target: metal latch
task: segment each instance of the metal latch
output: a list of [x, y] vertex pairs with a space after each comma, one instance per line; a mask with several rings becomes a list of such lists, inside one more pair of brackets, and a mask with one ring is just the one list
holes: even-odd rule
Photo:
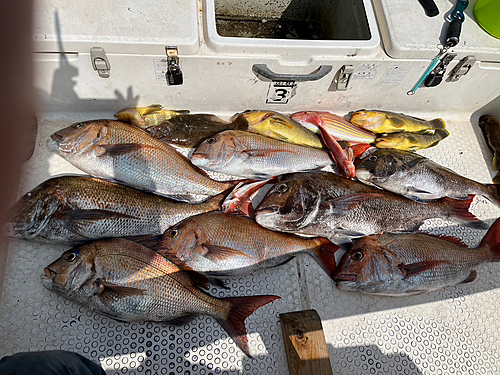
[[104, 49], [100, 47], [92, 47], [90, 50], [90, 54], [92, 65], [94, 70], [96, 70], [101, 78], [109, 78], [110, 72], [111, 67], [106, 55]]
[[352, 75], [354, 71], [354, 66], [352, 65], [343, 65], [337, 74], [336, 81], [337, 81], [336, 86], [336, 90], [339, 91], [346, 91], [350, 80]]
[[166, 77], [168, 85], [183, 85], [183, 74], [181, 69], [178, 55], [178, 51], [177, 47], [173, 46], [167, 46], [165, 47], [167, 58], [167, 66]]
[[434, 87], [440, 84], [442, 81], [448, 65], [457, 55], [456, 53], [448, 53], [443, 57], [442, 57], [439, 63], [431, 73], [427, 77], [424, 82], [424, 87]]
[[458, 63], [451, 72], [447, 80], [450, 82], [455, 82], [459, 80], [460, 78], [468, 73], [476, 61], [476, 57], [472, 55], [470, 55], [465, 57], [461, 60]]

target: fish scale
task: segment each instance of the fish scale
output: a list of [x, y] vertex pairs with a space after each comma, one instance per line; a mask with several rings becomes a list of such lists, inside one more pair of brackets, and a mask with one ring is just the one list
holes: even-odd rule
[[176, 199], [191, 201], [200, 201], [195, 195], [201, 195], [206, 197], [218, 194], [230, 188], [233, 184], [229, 182], [221, 182], [213, 180], [197, 169], [183, 156], [172, 147], [150, 136], [147, 132], [129, 124], [110, 120], [100, 120], [75, 124], [53, 134], [47, 144], [49, 149], [92, 176], [119, 181], [129, 186], [153, 192]]

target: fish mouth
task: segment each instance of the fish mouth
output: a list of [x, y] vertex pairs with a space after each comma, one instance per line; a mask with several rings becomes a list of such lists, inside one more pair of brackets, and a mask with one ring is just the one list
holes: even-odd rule
[[203, 153], [193, 153], [191, 156], [191, 158], [200, 159], [205, 159], [207, 156], [207, 154]]
[[369, 178], [370, 174], [370, 173], [367, 169], [363, 168], [356, 168], [356, 178], [363, 180], [367, 180]]
[[280, 209], [279, 206], [270, 206], [268, 207], [260, 209], [257, 209], [256, 214], [260, 215], [273, 214], [278, 213]]
[[59, 141], [63, 139], [63, 136], [61, 135], [57, 132], [53, 133], [50, 137], [53, 141]]
[[345, 281], [352, 282], [356, 281], [357, 277], [356, 274], [340, 273], [339, 274], [335, 274], [333, 277], [334, 280], [338, 282], [341, 281]]
[[56, 272], [48, 267], [47, 267], [45, 268], [44, 269], [44, 275], [48, 278], [52, 280], [53, 280], [54, 277], [57, 276], [57, 272]]

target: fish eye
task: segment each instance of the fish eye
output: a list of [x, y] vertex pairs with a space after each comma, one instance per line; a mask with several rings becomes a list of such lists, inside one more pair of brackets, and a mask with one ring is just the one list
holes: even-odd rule
[[364, 256], [362, 252], [358, 251], [359, 252], [355, 252], [352, 256], [352, 258], [356, 260], [360, 260], [363, 259], [363, 255]]
[[372, 155], [367, 159], [370, 161], [375, 161], [377, 160], [377, 156], [376, 155]]
[[77, 129], [82, 127], [83, 125], [83, 123], [82, 122], [74, 124], [74, 128], [76, 128]]
[[276, 190], [281, 193], [284, 193], [288, 191], [288, 186], [285, 184], [281, 184], [277, 186]]
[[31, 198], [32, 194], [31, 192], [28, 192], [27, 195], [28, 198]]
[[179, 232], [177, 229], [171, 229], [173, 230], [169, 231], [168, 235], [170, 238], [174, 238], [178, 236]]
[[212, 138], [208, 138], [207, 141], [208, 144], [214, 144], [216, 141], [215, 137], [210, 137]]
[[64, 260], [68, 262], [72, 262], [76, 260], [78, 256], [79, 255], [75, 252], [70, 252], [64, 256]]

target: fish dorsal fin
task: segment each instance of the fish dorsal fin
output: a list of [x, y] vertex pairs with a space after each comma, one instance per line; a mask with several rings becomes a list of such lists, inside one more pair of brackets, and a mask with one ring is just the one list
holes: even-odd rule
[[142, 115], [147, 115], [155, 113], [162, 110], [163, 106], [159, 104], [155, 104], [148, 106], [145, 110], [144, 108]]
[[463, 281], [460, 283], [468, 283], [474, 281], [477, 277], [477, 273], [476, 271], [472, 271], [468, 277]]
[[128, 154], [130, 153], [139, 151], [144, 148], [151, 147], [135, 143], [124, 143], [122, 144], [113, 144], [99, 145], [95, 147], [95, 151], [98, 157], [104, 157], [102, 156], [114, 157]]
[[282, 153], [286, 152], [296, 154], [296, 152], [288, 150], [274, 149], [257, 149], [255, 150], [245, 150], [241, 151], [241, 153], [246, 155], [249, 157], [267, 157], [274, 154], [278, 153]]
[[402, 263], [398, 266], [403, 275], [403, 279], [407, 279], [409, 277], [417, 275], [426, 271], [434, 268], [440, 265], [446, 264], [450, 264], [450, 261], [440, 260], [431, 260], [427, 261], [424, 261], [410, 264], [406, 264]]
[[220, 262], [228, 260], [235, 256], [241, 256], [246, 257], [252, 259], [252, 257], [238, 250], [222, 246], [212, 245], [205, 245], [201, 246], [206, 250], [203, 252], [203, 256], [208, 259], [214, 262]]
[[106, 282], [106, 281], [101, 280], [98, 282], [99, 288], [97, 294], [101, 294], [109, 291], [118, 294], [123, 297], [144, 295], [145, 290], [137, 288], [124, 286]]
[[442, 239], [457, 245], [463, 247], [468, 248], [468, 245], [462, 240], [456, 237], [444, 235], [436, 235], [425, 233], [426, 234], [433, 237], [440, 239]]
[[344, 213], [344, 210], [351, 209], [355, 209], [359, 207], [359, 203], [367, 199], [374, 198], [379, 198], [384, 197], [384, 194], [378, 193], [359, 193], [355, 194], [346, 195], [327, 200], [334, 206], [334, 213], [339, 214]]
[[123, 218], [136, 219], [136, 217], [128, 214], [106, 210], [98, 209], [78, 209], [74, 210], [68, 210], [63, 213], [68, 216], [69, 220], [76, 221], [90, 221], [107, 219], [118, 218]]

